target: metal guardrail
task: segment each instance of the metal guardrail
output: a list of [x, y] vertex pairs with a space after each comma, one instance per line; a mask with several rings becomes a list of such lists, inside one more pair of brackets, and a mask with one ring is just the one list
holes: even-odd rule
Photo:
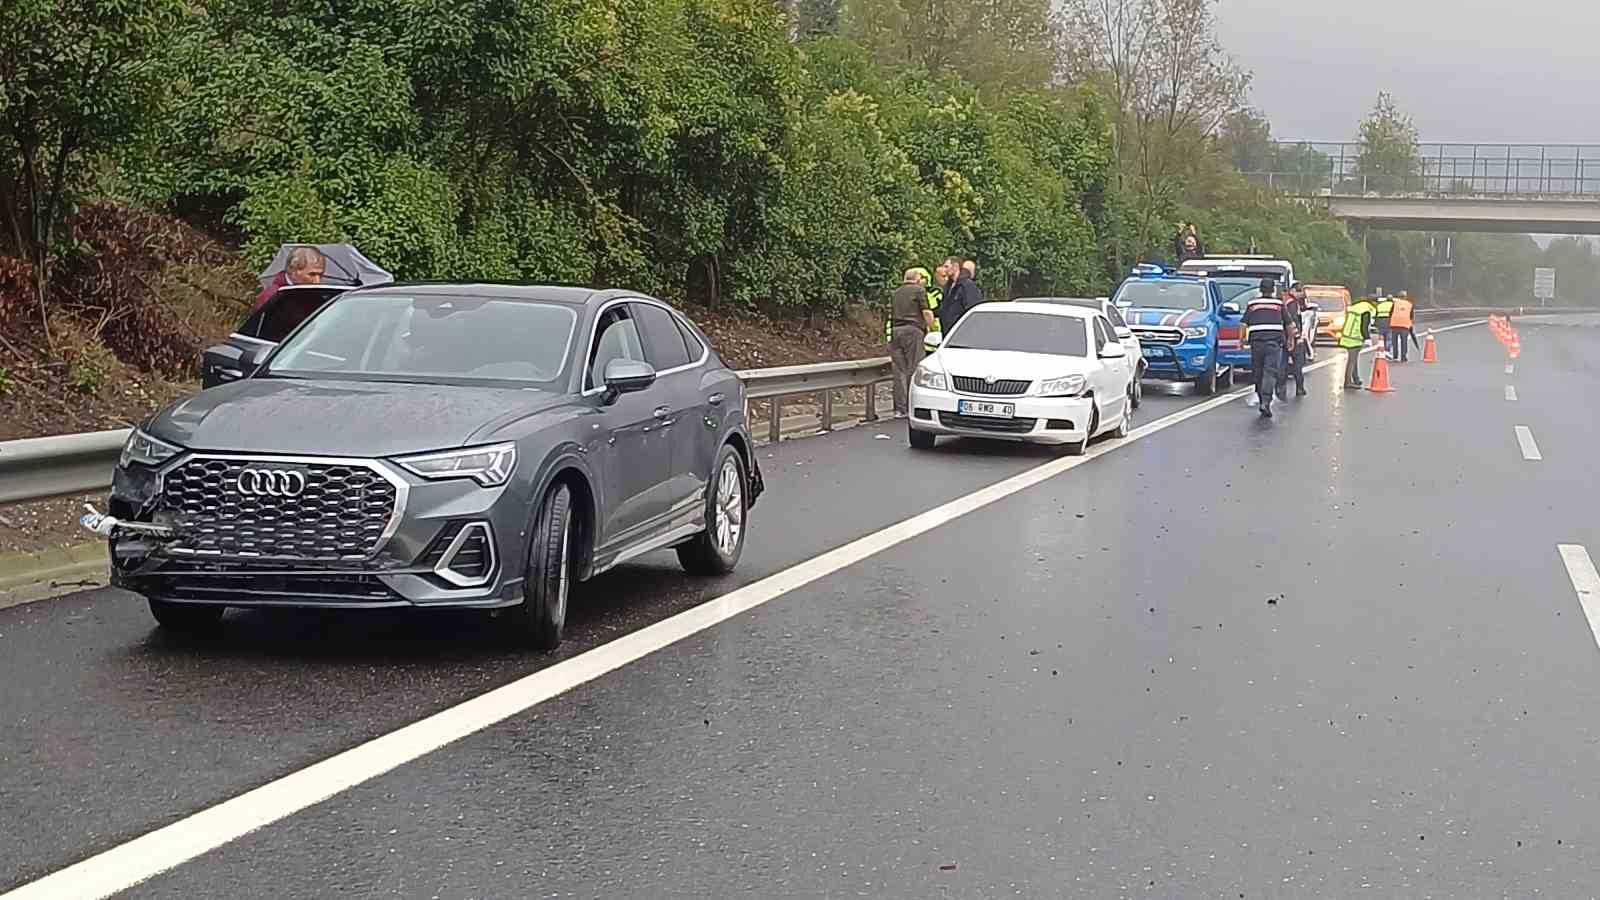
[[[130, 430], [115, 430], [0, 442], [0, 506], [80, 495], [109, 489], [111, 475]], [[739, 371], [750, 400], [768, 402], [768, 441], [777, 442], [781, 437], [782, 401], [789, 397], [821, 394], [820, 421], [825, 431], [834, 425], [833, 395], [836, 390], [866, 388], [865, 419], [872, 422], [878, 419], [875, 386], [892, 378], [892, 364], [887, 357], [870, 359]]]

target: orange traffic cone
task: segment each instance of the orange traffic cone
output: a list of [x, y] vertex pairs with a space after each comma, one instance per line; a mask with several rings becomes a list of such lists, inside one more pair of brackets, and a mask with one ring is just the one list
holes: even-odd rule
[[1385, 346], [1380, 345], [1375, 356], [1369, 391], [1381, 393], [1394, 391], [1389, 380], [1387, 350]]
[[1517, 359], [1520, 355], [1520, 338], [1513, 332], [1508, 347], [1508, 354], [1511, 359]]
[[1437, 363], [1436, 344], [1433, 329], [1430, 328], [1425, 337], [1424, 345], [1423, 358], [1423, 363]]

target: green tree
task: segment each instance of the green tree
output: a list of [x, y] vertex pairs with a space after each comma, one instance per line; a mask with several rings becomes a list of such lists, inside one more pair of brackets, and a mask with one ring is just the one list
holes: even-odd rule
[[1417, 178], [1421, 173], [1421, 167], [1418, 132], [1411, 118], [1401, 111], [1391, 95], [1381, 91], [1372, 110], [1360, 125], [1359, 134], [1360, 151], [1357, 163], [1357, 173], [1362, 177], [1361, 190], [1378, 191], [1396, 191], [1415, 190], [1419, 185]]
[[47, 344], [51, 265], [58, 248], [60, 223], [89, 185], [91, 164], [96, 156], [136, 137], [147, 122], [159, 114], [173, 76], [168, 64], [172, 34], [183, 20], [187, 7], [179, 0], [9, 0], [0, 7], [0, 32], [6, 35], [0, 50], [0, 211], [7, 227], [0, 244], [29, 262]]

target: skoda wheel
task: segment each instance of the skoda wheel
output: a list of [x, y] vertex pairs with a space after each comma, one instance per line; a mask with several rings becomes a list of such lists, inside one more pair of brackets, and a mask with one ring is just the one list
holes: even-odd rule
[[937, 437], [934, 433], [918, 430], [908, 424], [908, 439], [911, 447], [920, 450], [929, 450], [935, 448]]
[[1089, 442], [1095, 435], [1099, 427], [1100, 420], [1097, 403], [1092, 411], [1089, 426], [1084, 440], [1070, 443], [1066, 445], [1066, 454], [1073, 456], [1081, 456], [1086, 453]]
[[1130, 389], [1130, 396], [1124, 407], [1124, 411], [1122, 417], [1113, 433], [1113, 438], [1118, 439], [1123, 439], [1127, 438], [1132, 429], [1133, 407], [1133, 403]]
[[541, 650], [553, 650], [561, 643], [568, 611], [572, 567], [573, 545], [572, 494], [567, 485], [559, 483], [551, 488], [539, 510], [529, 542], [528, 557], [523, 585], [523, 603], [510, 610], [522, 638]]
[[732, 445], [724, 445], [719, 454], [707, 495], [705, 519], [706, 529], [693, 539], [677, 548], [680, 563], [687, 572], [698, 575], [724, 575], [733, 571], [742, 553], [748, 509], [747, 482], [743, 459]]
[[1141, 406], [1143, 394], [1142, 377], [1142, 371], [1134, 377], [1131, 389], [1131, 403], [1133, 408], [1137, 409]]
[[223, 606], [189, 604], [179, 603], [149, 598], [148, 603], [150, 611], [160, 627], [169, 631], [188, 634], [201, 633], [214, 630], [219, 626], [225, 610]]

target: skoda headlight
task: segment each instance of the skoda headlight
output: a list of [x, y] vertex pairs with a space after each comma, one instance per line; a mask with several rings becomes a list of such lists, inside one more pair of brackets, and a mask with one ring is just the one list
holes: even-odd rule
[[1202, 326], [1200, 327], [1186, 327], [1181, 330], [1186, 339], [1202, 339], [1207, 337], [1209, 333], [1208, 328]]
[[154, 467], [170, 460], [182, 452], [180, 448], [154, 438], [136, 427], [132, 432], [122, 450], [119, 460], [120, 467], [125, 468], [132, 464]]
[[435, 480], [470, 478], [486, 488], [504, 485], [511, 475], [516, 461], [516, 449], [513, 443], [500, 444], [413, 456], [395, 460], [405, 469], [423, 478]]
[[1049, 379], [1042, 381], [1040, 387], [1040, 395], [1047, 397], [1073, 397], [1081, 395], [1086, 387], [1086, 378], [1082, 375], [1070, 375], [1064, 377]]
[[948, 382], [945, 374], [920, 365], [914, 374], [914, 382], [916, 386], [931, 390], [948, 391]]

